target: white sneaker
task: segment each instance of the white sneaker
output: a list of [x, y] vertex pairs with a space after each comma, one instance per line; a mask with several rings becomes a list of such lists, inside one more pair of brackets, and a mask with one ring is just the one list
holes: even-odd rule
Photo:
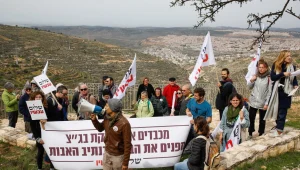
[[279, 137], [283, 135], [283, 133], [279, 134], [277, 130], [275, 131], [273, 131], [270, 135], [270, 137], [275, 137], [273, 138], [278, 137]]
[[270, 132], [273, 133], [275, 132], [273, 131], [277, 131], [276, 126], [275, 126], [271, 128]]

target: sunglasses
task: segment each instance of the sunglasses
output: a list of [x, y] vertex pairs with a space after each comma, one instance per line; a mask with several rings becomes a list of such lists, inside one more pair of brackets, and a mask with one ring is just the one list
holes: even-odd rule
[[87, 88], [83, 88], [85, 89], [80, 89], [80, 91], [87, 91]]
[[176, 94], [183, 94], [180, 92], [178, 93]]

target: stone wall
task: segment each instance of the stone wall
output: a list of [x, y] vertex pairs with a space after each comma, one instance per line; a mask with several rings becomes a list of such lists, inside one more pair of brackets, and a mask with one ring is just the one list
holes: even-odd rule
[[217, 169], [223, 170], [224, 169], [233, 169], [234, 167], [241, 166], [247, 163], [253, 163], [255, 160], [263, 158], [264, 159], [271, 157], [277, 156], [286, 152], [291, 151], [300, 151], [300, 130], [289, 129], [288, 131], [284, 132], [284, 135], [279, 137], [274, 138], [270, 137], [270, 133], [265, 135], [254, 138], [230, 149], [225, 152], [221, 153], [221, 161], [220, 165]]
[[0, 141], [2, 141], [9, 144], [25, 148], [33, 149], [35, 147], [36, 143], [34, 140], [28, 140], [27, 134], [29, 134], [23, 130], [6, 126], [0, 126]]

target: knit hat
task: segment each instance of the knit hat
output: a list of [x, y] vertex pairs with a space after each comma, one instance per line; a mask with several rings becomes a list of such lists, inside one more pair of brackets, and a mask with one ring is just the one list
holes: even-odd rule
[[115, 112], [116, 113], [121, 111], [122, 109], [122, 105], [121, 100], [113, 98], [112, 99], [108, 99], [108, 102], [107, 102], [109, 106], [109, 108], [113, 111], [111, 112]]
[[33, 88], [30, 86], [32, 85], [27, 84], [24, 86], [25, 91], [26, 90]]

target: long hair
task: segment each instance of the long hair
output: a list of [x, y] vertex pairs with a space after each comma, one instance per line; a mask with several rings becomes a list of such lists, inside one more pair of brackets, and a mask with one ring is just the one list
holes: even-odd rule
[[198, 133], [199, 131], [203, 134], [202, 135], [207, 137], [209, 134], [209, 127], [207, 122], [205, 118], [201, 116], [198, 116], [195, 120], [194, 118], [194, 123], [197, 128], [197, 132], [195, 133]]
[[238, 106], [238, 108], [242, 109], [244, 105], [244, 100], [242, 96], [243, 95], [241, 95], [237, 93], [232, 93], [229, 97], [228, 102], [228, 106], [232, 105], [230, 101], [235, 97], [237, 97], [240, 102]]
[[284, 62], [284, 61], [286, 58], [288, 53], [290, 53], [290, 50], [282, 50], [276, 59], [274, 63], [275, 65], [275, 70], [276, 72], [280, 72], [282, 71], [282, 67], [281, 67]]
[[30, 100], [35, 100], [35, 98], [37, 95], [41, 95], [42, 96], [42, 100], [43, 106], [44, 108], [48, 108], [48, 105], [47, 100], [43, 92], [39, 91], [34, 91], [36, 92], [31, 93], [30, 98]]

